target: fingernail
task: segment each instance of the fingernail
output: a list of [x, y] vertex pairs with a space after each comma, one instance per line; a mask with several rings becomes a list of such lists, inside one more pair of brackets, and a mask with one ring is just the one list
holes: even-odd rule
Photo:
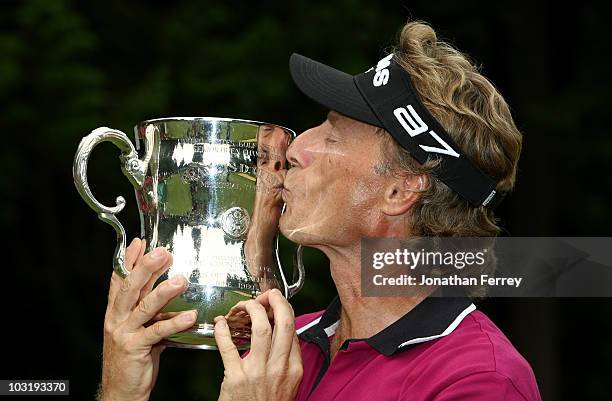
[[181, 321], [185, 323], [191, 323], [195, 321], [197, 316], [197, 311], [193, 310], [194, 311], [185, 312], [181, 317]]
[[155, 248], [151, 253], [151, 258], [155, 259], [159, 259], [164, 255], [165, 251], [165, 249], [163, 248]]
[[173, 286], [178, 287], [183, 286], [185, 281], [185, 279], [181, 274], [173, 276], [170, 280], [170, 282]]
[[271, 291], [279, 295], [283, 295], [282, 294], [279, 289], [275, 288]]
[[227, 327], [227, 323], [226, 323], [225, 319], [220, 319], [216, 324], [219, 328], [223, 329]]

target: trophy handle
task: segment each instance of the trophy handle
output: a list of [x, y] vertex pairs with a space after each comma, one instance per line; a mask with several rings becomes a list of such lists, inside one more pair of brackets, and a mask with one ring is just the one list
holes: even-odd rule
[[294, 266], [297, 266], [298, 270], [298, 278], [296, 282], [290, 285], [287, 285], [287, 300], [293, 296], [300, 291], [304, 284], [305, 278], [305, 270], [303, 262], [303, 258], [302, 255], [303, 249], [302, 245], [298, 245], [298, 246], [294, 254]]
[[115, 215], [125, 207], [125, 197], [117, 196], [115, 207], [109, 207], [102, 204], [94, 197], [88, 185], [87, 172], [89, 157], [91, 152], [99, 143], [107, 141], [112, 143], [121, 150], [120, 159], [122, 163], [121, 170], [135, 188], [142, 188], [152, 149], [152, 141], [150, 137], [153, 133], [153, 126], [149, 126], [146, 131], [145, 150], [145, 160], [140, 160], [133, 144], [123, 132], [105, 127], [97, 128], [81, 140], [75, 156], [73, 167], [73, 175], [76, 188], [83, 199], [98, 215], [99, 219], [109, 224], [115, 229], [117, 236], [117, 243], [113, 260], [113, 268], [119, 276], [124, 277], [128, 275], [125, 265], [126, 234], [124, 228]]

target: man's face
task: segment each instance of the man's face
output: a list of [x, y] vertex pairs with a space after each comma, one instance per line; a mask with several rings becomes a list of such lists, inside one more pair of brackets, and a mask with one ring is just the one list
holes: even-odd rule
[[378, 207], [384, 192], [385, 178], [375, 172], [375, 167], [380, 159], [380, 145], [383, 139], [375, 131], [375, 127], [368, 125], [334, 112], [330, 112], [327, 119], [320, 125], [304, 132], [291, 144], [287, 152], [287, 159], [293, 166], [287, 173], [284, 184], [283, 197], [286, 203], [286, 210], [280, 220], [280, 229], [284, 235], [295, 242], [305, 245], [346, 245], [358, 241], [365, 236], [374, 234], [381, 219], [381, 213]]

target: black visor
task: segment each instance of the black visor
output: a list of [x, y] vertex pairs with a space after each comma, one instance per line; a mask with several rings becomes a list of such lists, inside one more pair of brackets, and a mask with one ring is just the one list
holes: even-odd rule
[[421, 164], [433, 158], [442, 160], [437, 174], [438, 178], [473, 206], [494, 209], [506, 194], [495, 190], [496, 182], [487, 176], [472, 163], [454, 142], [451, 137], [421, 102], [408, 73], [396, 63], [391, 54], [380, 60], [376, 66], [363, 73], [354, 76], [295, 53], [290, 57], [290, 72], [294, 81], [301, 91], [317, 103], [351, 118], [385, 129]]
[[311, 99], [325, 107], [357, 120], [383, 128], [382, 124], [373, 112], [362, 96], [354, 81], [354, 76], [328, 66], [294, 52], [290, 58], [290, 72], [293, 80], [300, 90]]

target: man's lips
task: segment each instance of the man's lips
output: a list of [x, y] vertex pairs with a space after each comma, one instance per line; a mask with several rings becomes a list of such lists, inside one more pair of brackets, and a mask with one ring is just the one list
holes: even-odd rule
[[281, 195], [282, 198], [285, 203], [286, 203], [288, 198], [290, 194], [290, 190], [283, 186], [282, 188]]

